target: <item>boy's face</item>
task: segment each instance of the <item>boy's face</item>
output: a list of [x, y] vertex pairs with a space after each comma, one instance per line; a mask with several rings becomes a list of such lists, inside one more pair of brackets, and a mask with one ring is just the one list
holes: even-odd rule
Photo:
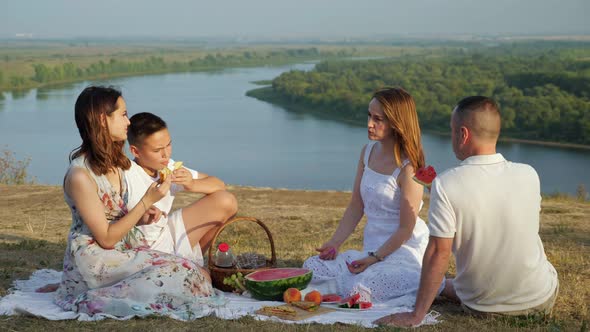
[[168, 129], [162, 129], [143, 139], [144, 140], [136, 145], [130, 145], [131, 152], [135, 158], [136, 162], [150, 173], [150, 175], [154, 176], [155, 172], [167, 166], [172, 152], [171, 138]]

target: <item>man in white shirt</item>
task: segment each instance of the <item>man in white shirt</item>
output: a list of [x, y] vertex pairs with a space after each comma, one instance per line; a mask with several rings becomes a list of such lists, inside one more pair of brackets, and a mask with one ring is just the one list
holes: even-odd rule
[[[169, 193], [150, 208], [154, 217], [150, 224], [137, 226], [144, 234], [152, 249], [174, 254], [194, 260], [203, 266], [203, 258], [202, 254], [210, 245], [212, 238], [219, 227], [237, 212], [237, 202], [234, 196], [225, 190], [225, 184], [218, 178], [184, 167], [172, 171], [172, 185]], [[171, 158], [172, 148], [172, 141], [165, 122], [156, 115], [145, 112], [136, 114], [129, 119], [131, 123], [128, 129], [128, 139], [131, 153], [134, 157], [131, 168], [125, 173], [128, 192], [128, 209], [132, 208], [137, 204], [142, 204], [141, 199], [149, 186], [154, 182], [159, 181], [159, 170], [167, 167], [172, 170], [174, 162]], [[206, 194], [202, 198], [183, 208], [170, 213], [176, 193], [184, 191]]]
[[414, 311], [386, 316], [376, 321], [377, 324], [389, 324], [399, 326], [414, 326], [421, 323], [438, 292], [447, 270], [451, 252], [455, 254], [457, 271], [455, 279], [447, 279], [442, 295], [460, 301], [465, 311], [478, 315], [550, 315], [558, 290], [557, 272], [547, 259], [539, 234], [539, 215], [541, 206], [540, 185], [537, 173], [531, 166], [507, 161], [495, 149], [501, 126], [499, 109], [495, 101], [486, 97], [474, 96], [462, 99], [453, 111], [451, 122], [453, 151], [462, 164], [444, 172], [433, 181], [430, 200], [429, 219], [430, 240], [424, 258], [420, 285]]

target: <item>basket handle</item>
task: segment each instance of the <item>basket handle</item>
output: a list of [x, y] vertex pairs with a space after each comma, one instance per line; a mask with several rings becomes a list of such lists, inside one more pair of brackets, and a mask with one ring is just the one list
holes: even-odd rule
[[234, 217], [225, 223], [218, 229], [213, 238], [209, 249], [208, 258], [208, 264], [209, 266], [213, 265], [213, 246], [215, 245], [217, 238], [222, 231], [228, 226], [233, 223], [240, 221], [248, 221], [253, 222], [257, 224], [264, 229], [268, 237], [270, 243], [271, 249], [271, 258], [270, 263], [272, 267], [276, 266], [276, 255], [274, 241], [269, 229], [263, 222], [255, 218], [251, 217]]

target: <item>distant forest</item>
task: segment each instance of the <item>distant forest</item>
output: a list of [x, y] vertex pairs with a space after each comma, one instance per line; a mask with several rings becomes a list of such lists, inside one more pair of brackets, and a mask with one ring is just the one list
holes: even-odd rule
[[291, 71], [282, 74], [272, 81], [272, 87], [250, 91], [248, 95], [294, 109], [361, 124], [366, 123], [367, 106], [373, 91], [388, 86], [401, 86], [415, 98], [422, 128], [433, 131], [448, 132], [450, 115], [454, 106], [461, 98], [471, 95], [491, 96], [500, 103], [503, 123], [503, 137], [590, 145], [590, 50], [587, 43], [573, 48], [523, 47], [502, 47], [474, 50], [460, 48], [435, 52], [425, 55], [409, 55], [385, 59], [349, 61], [338, 60], [321, 62], [311, 71]]
[[132, 61], [117, 60], [114, 56], [106, 61], [101, 60], [90, 64], [78, 64], [71, 61], [65, 61], [60, 64], [51, 66], [44, 63], [32, 63], [34, 74], [29, 77], [21, 75], [12, 75], [8, 78], [0, 70], [0, 91], [5, 90], [24, 89], [62, 83], [93, 79], [101, 79], [113, 77], [138, 75], [212, 70], [231, 67], [248, 66], [258, 66], [275, 64], [290, 63], [309, 60], [325, 59], [333, 57], [347, 57], [354, 56], [356, 51], [354, 48], [329, 51], [319, 49], [315, 47], [306, 48], [290, 48], [267, 50], [246, 50], [240, 53], [230, 54], [219, 52], [212, 52], [203, 56], [186, 61], [167, 61], [161, 56], [149, 56], [144, 59]]

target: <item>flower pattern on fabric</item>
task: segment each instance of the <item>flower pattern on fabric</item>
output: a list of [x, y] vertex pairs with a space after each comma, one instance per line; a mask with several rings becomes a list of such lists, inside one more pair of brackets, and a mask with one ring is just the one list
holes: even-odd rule
[[[172, 314], [187, 319], [200, 317], [208, 313], [207, 308], [212, 303], [219, 305], [220, 300], [216, 297], [207, 272], [194, 262], [184, 258], [150, 249], [144, 235], [137, 227], [133, 227], [126, 236], [111, 249], [104, 249], [97, 243], [68, 195], [64, 193], [65, 199], [72, 212], [72, 223], [68, 237], [68, 243], [64, 259], [62, 280], [54, 301], [63, 309], [92, 315], [101, 313], [122, 317], [133, 315]], [[115, 222], [128, 213], [126, 202], [127, 191], [122, 180], [121, 194], [114, 190], [105, 176], [96, 176], [85, 163], [84, 158], [80, 157], [72, 161], [70, 168], [77, 167], [84, 168], [97, 184], [99, 199], [103, 202], [105, 217], [109, 223]]]

